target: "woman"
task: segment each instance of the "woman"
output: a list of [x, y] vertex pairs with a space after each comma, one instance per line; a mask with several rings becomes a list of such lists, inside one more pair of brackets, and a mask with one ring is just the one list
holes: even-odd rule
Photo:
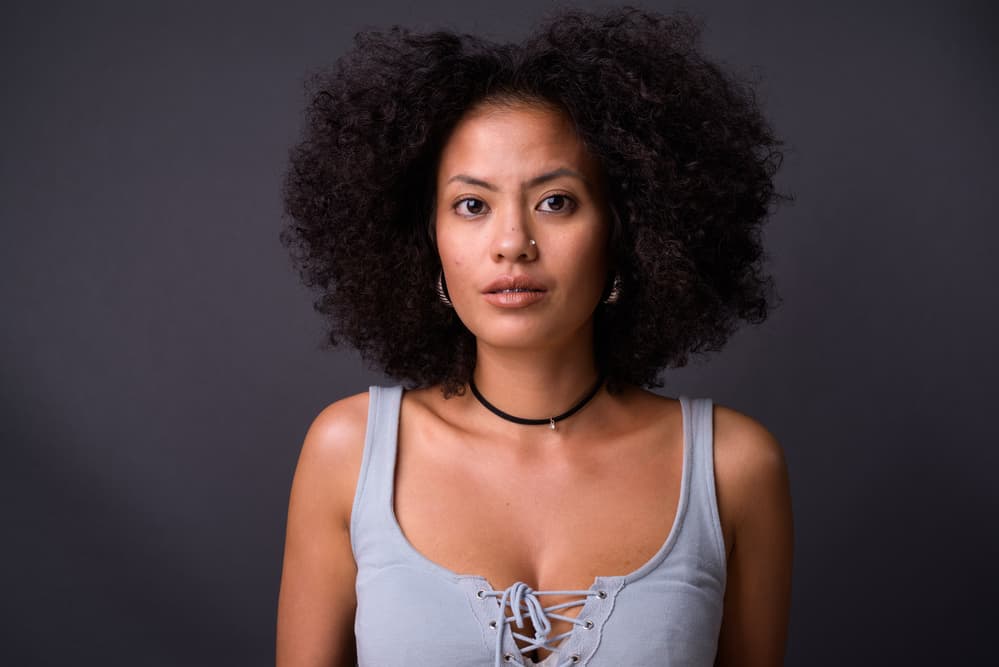
[[416, 34], [401, 29], [364, 33], [332, 71], [316, 78], [305, 136], [294, 152], [285, 191], [289, 222], [282, 239], [293, 248], [306, 283], [323, 290], [316, 307], [330, 317], [332, 342], [351, 342], [371, 363], [407, 385], [376, 387], [327, 406], [309, 427], [293, 482], [278, 615], [277, 665], [431, 665], [781, 665], [789, 613], [792, 525], [786, 468], [779, 444], [758, 421], [708, 399], [666, 398], [650, 392], [663, 368], [683, 365], [691, 352], [720, 348], [740, 320], [763, 321], [772, 299], [758, 234], [773, 202], [779, 146], [746, 88], [700, 55], [694, 21], [626, 8], [598, 13], [562, 10], [522, 45], [502, 45], [448, 32]]

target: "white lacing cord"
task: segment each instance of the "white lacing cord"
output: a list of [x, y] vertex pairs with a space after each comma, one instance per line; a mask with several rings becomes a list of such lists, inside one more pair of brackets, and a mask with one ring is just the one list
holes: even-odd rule
[[[529, 643], [519, 650], [522, 655], [540, 647], [558, 653], [558, 648], [554, 645], [571, 635], [573, 629], [550, 638], [551, 626], [550, 618], [566, 621], [578, 626], [593, 627], [592, 621], [575, 618], [552, 612], [584, 604], [587, 596], [607, 597], [604, 591], [585, 590], [535, 591], [523, 582], [517, 582], [502, 591], [486, 590], [478, 590], [479, 597], [500, 597], [497, 620], [490, 624], [497, 630], [495, 657], [495, 667], [502, 667], [502, 662], [511, 663], [518, 659], [510, 653], [504, 654], [502, 648], [503, 624], [515, 623], [518, 628], [524, 628], [523, 612], [527, 612], [535, 631], [535, 636], [531, 637], [511, 630], [512, 636]], [[584, 599], [544, 607], [537, 597], [541, 595], [582, 595]], [[570, 667], [579, 662], [581, 656], [574, 654], [559, 663], [557, 667]], [[509, 604], [514, 614], [507, 618], [505, 609]], [[519, 660], [515, 663], [523, 667], [524, 663]]]

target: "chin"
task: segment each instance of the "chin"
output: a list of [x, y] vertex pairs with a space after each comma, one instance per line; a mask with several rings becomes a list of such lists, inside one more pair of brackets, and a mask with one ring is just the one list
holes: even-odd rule
[[547, 348], [561, 340], [567, 341], [573, 337], [585, 331], [586, 320], [575, 325], [569, 324], [565, 318], [548, 317], [540, 318], [516, 317], [484, 317], [478, 319], [469, 329], [480, 343], [496, 348], [513, 349], [534, 349]]

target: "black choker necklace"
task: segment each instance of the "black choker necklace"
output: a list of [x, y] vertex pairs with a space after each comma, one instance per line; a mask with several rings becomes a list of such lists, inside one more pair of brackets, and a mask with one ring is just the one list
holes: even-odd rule
[[597, 393], [601, 387], [605, 378], [604, 374], [600, 374], [595, 385], [578, 403], [562, 414], [548, 418], [540, 418], [530, 419], [513, 416], [501, 410], [487, 401], [478, 390], [472, 378], [468, 379], [472, 393], [481, 404], [498, 416], [512, 422], [525, 425], [536, 425], [549, 424], [551, 430], [555, 430], [557, 422], [572, 416], [588, 403]]

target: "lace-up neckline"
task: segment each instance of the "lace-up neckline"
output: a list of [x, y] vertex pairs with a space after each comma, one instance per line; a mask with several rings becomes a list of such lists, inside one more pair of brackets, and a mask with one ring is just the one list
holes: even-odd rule
[[[497, 618], [489, 624], [497, 630], [496, 636], [494, 662], [495, 667], [502, 667], [503, 662], [513, 662], [514, 656], [510, 653], [503, 653], [503, 625], [514, 624], [519, 628], [524, 628], [524, 611], [529, 616], [534, 630], [534, 638], [511, 630], [513, 637], [529, 643], [518, 650], [523, 655], [541, 647], [560, 655], [559, 644], [571, 635], [575, 629], [550, 637], [552, 627], [550, 617], [588, 628], [593, 628], [593, 621], [554, 613], [561, 610], [585, 604], [586, 597], [593, 596], [606, 599], [607, 593], [602, 590], [572, 590], [536, 591], [523, 582], [516, 582], [502, 591], [480, 589], [476, 594], [481, 598], [491, 597], [499, 598]], [[582, 596], [581, 600], [575, 600], [544, 607], [538, 597], [543, 595], [569, 595]], [[579, 654], [572, 654], [558, 663], [557, 667], [570, 667], [580, 661]], [[506, 616], [507, 605], [512, 609], [513, 616]]]

